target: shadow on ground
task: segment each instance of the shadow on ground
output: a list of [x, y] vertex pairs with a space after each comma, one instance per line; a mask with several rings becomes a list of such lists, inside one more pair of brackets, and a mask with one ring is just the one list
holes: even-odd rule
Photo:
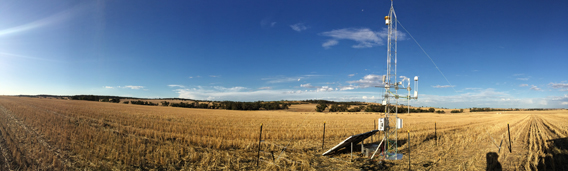
[[541, 163], [540, 161], [538, 167], [537, 165], [538, 170], [568, 170], [568, 139], [566, 136], [565, 138], [561, 138], [557, 139], [547, 140], [547, 143], [550, 143], [548, 149], [546, 149], [545, 153], [545, 157], [541, 157]]

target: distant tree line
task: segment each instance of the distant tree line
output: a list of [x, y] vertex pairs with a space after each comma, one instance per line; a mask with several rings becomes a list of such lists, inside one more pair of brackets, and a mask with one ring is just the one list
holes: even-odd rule
[[324, 100], [304, 100], [300, 102], [305, 102], [313, 104], [323, 104], [321, 103], [330, 104], [347, 105], [367, 105], [366, 103], [360, 102], [350, 101], [352, 102], [339, 102]]
[[470, 108], [470, 112], [481, 112], [496, 111], [519, 111], [518, 107], [517, 109], [510, 108], [508, 109], [496, 109], [487, 107], [483, 108], [479, 108], [475, 107], [474, 108]]
[[223, 101], [220, 102], [213, 102], [209, 104], [205, 103], [200, 103], [196, 102], [192, 103], [186, 103], [182, 102], [178, 103], [171, 103], [172, 108], [173, 107], [196, 108], [212, 109], [216, 109], [237, 110], [273, 110], [288, 109], [291, 103], [279, 102], [280, 101], [272, 102], [263, 102], [259, 101], [255, 102], [245, 102]]
[[142, 105], [157, 106], [159, 105], [156, 103], [145, 101], [138, 100], [136, 101], [130, 101], [130, 104]]
[[[369, 112], [377, 112], [384, 113], [386, 105], [382, 105], [378, 104], [379, 105], [372, 104], [365, 106], [358, 106], [351, 109], [349, 109], [351, 105], [349, 104], [341, 104], [341, 105], [336, 103], [329, 105], [324, 101], [326, 100], [321, 100], [316, 107], [316, 111], [319, 112], [324, 112], [326, 108], [330, 107], [329, 108], [329, 112], [362, 112], [360, 111]], [[398, 111], [398, 113], [431, 113], [435, 112], [435, 108], [431, 108], [428, 110], [424, 110], [420, 108], [414, 109], [416, 108], [411, 108], [409, 109], [404, 107], [400, 107], [396, 109], [395, 106], [390, 106], [394, 108], [392, 109]]]
[[458, 109], [460, 110], [451, 110], [450, 114], [451, 113], [463, 113], [463, 109]]

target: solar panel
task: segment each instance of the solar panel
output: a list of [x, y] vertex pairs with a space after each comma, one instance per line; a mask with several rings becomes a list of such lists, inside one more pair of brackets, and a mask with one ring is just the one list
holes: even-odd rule
[[326, 155], [339, 150], [344, 147], [348, 147], [352, 143], [356, 144], [362, 141], [375, 134], [379, 130], [374, 130], [372, 131], [355, 135], [353, 135], [349, 137], [337, 145], [326, 152], [321, 155]]

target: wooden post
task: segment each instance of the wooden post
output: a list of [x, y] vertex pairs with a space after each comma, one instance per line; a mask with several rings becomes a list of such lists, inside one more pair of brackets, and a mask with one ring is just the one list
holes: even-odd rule
[[351, 163], [353, 160], [352, 161], [353, 158], [353, 142], [351, 142]]
[[325, 138], [325, 128], [326, 122], [324, 121], [323, 129], [322, 144], [322, 150], [324, 150]]
[[260, 127], [259, 143], [258, 151], [257, 160], [257, 167], [258, 167], [260, 159], [261, 142], [262, 134], [262, 130], [263, 124], [261, 124]]
[[411, 166], [410, 162], [411, 164], [410, 153], [410, 142], [409, 129], [408, 132], [408, 155], [409, 159], [408, 157], [409, 161], [409, 170], [411, 170]]
[[510, 144], [509, 147], [510, 153], [512, 153], [512, 148], [511, 143], [510, 132], [509, 123], [507, 123], [508, 129], [509, 143]]
[[438, 145], [438, 141], [437, 132], [437, 128], [436, 127], [437, 123], [435, 121], [435, 133], [436, 147]]
[[[374, 122], [374, 126], [372, 130], [377, 130], [376, 121], [377, 120], [373, 119]], [[374, 142], [373, 140], [373, 136], [371, 136], [371, 141]]]

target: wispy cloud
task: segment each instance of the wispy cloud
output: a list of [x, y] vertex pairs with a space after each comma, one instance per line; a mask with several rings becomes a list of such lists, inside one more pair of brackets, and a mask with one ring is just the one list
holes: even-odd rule
[[248, 88], [238, 86], [234, 87], [226, 88], [222, 86], [215, 86], [212, 88], [222, 91], [227, 91], [231, 92], [244, 90]]
[[431, 87], [435, 88], [451, 88], [456, 86], [454, 85], [438, 85], [434, 86]]
[[354, 74], [349, 74], [348, 77], [352, 77], [356, 75]]
[[297, 23], [289, 26], [295, 31], [300, 32], [305, 30], [309, 28], [310, 27], [305, 26], [304, 23]]
[[126, 85], [128, 86], [120, 87], [121, 88], [127, 88], [135, 90], [142, 89], [145, 87], [143, 86], [138, 86]]
[[[182, 88], [174, 90], [178, 94], [180, 98], [184, 98], [210, 100], [231, 100], [235, 101], [280, 100], [284, 99], [291, 100], [319, 99], [339, 101], [373, 101], [382, 99], [381, 94], [376, 91], [332, 91], [327, 87], [328, 92], [323, 89], [319, 90], [291, 90], [287, 89], [277, 90], [272, 89], [268, 90], [262, 89], [257, 90], [245, 88], [221, 88], [196, 86], [195, 88]], [[473, 88], [471, 92], [455, 95], [445, 96], [424, 94], [420, 94], [418, 101], [411, 101], [411, 105], [416, 106], [432, 106], [455, 107], [469, 108], [470, 107], [483, 107], [524, 108], [549, 107], [558, 107], [568, 105], [568, 94], [561, 96], [551, 96], [543, 98], [517, 98], [505, 92], [500, 92], [491, 88], [485, 89]]]
[[517, 76], [521, 76], [525, 74], [513, 74], [513, 76], [515, 76], [516, 77]]
[[529, 85], [527, 84], [520, 84], [519, 87], [527, 87]]
[[515, 79], [523, 81], [527, 81], [531, 78], [529, 77], [525, 77], [523, 78], [517, 78]]
[[[103, 86], [103, 88], [110, 89], [119, 88], [126, 89], [130, 89], [137, 90], [142, 89], [145, 87], [143, 86], [136, 86], [128, 85], [126, 86], [115, 86], [117, 87], [109, 86]], [[145, 88], [144, 90], [146, 90]]]
[[363, 96], [381, 96], [376, 92], [363, 92], [341, 91], [331, 91], [331, 88], [323, 86], [321, 88], [314, 90], [264, 90], [244, 91], [223, 91], [215, 88], [199, 86], [195, 88], [186, 88], [173, 90], [178, 93], [180, 98], [200, 99], [209, 100], [229, 100], [238, 101], [279, 100], [285, 99], [290, 100], [320, 99], [343, 101], [361, 100]]
[[173, 85], [167, 85], [170, 87], [178, 87], [183, 88], [186, 86], [180, 85], [175, 85], [171, 84]]
[[538, 86], [532, 85], [530, 89], [533, 90], [537, 91], [541, 91], [541, 88], [536, 87]]
[[0, 52], [0, 57], [5, 57], [18, 58], [34, 60], [46, 61], [53, 62], [65, 62], [63, 61], [55, 60], [51, 59], [41, 58], [29, 56], [23, 55], [14, 54], [10, 53]]
[[209, 77], [215, 78], [222, 77], [220, 75], [209, 75]]
[[290, 82], [299, 81], [303, 78], [305, 77], [279, 77], [277, 78], [264, 78], [261, 80], [266, 80], [268, 84], [269, 83], [279, 83]]
[[273, 88], [271, 87], [261, 87], [257, 89], [261, 90], [270, 90]]
[[261, 80], [267, 81], [267, 83], [280, 83], [291, 82], [295, 82], [303, 80], [308, 79], [315, 77], [319, 77], [324, 76], [326, 75], [303, 75], [301, 76], [292, 77], [278, 76], [274, 77], [262, 78]]
[[329, 40], [328, 40], [322, 44], [322, 47], [326, 48], [327, 49], [328, 49], [332, 46], [337, 45], [339, 42], [337, 40], [331, 39]]
[[[322, 44], [322, 47], [327, 48], [338, 44], [339, 42], [337, 40], [351, 40], [357, 42], [358, 44], [351, 46], [354, 48], [371, 48], [369, 47], [384, 45], [383, 39], [388, 36], [388, 31], [385, 27], [383, 30], [375, 32], [368, 28], [343, 28], [345, 29], [340, 29], [319, 33], [323, 36], [331, 37], [334, 39], [329, 40]], [[397, 37], [398, 35], [399, 40], [403, 40], [406, 36], [406, 34], [401, 32], [397, 32]], [[335, 40], [337, 41], [331, 41]]]
[[558, 89], [568, 89], [568, 83], [560, 82], [562, 83], [555, 83], [549, 82], [551, 83], [547, 84], [553, 88]]
[[301, 84], [300, 87], [307, 88], [315, 88], [317, 87], [313, 86], [309, 83], [305, 84]]
[[4, 36], [12, 34], [15, 34], [47, 26], [52, 25], [54, 25], [71, 19], [74, 17], [78, 16], [86, 11], [93, 8], [90, 4], [81, 4], [69, 9], [46, 17], [38, 20], [27, 23], [22, 25], [0, 30], [0, 36]]

